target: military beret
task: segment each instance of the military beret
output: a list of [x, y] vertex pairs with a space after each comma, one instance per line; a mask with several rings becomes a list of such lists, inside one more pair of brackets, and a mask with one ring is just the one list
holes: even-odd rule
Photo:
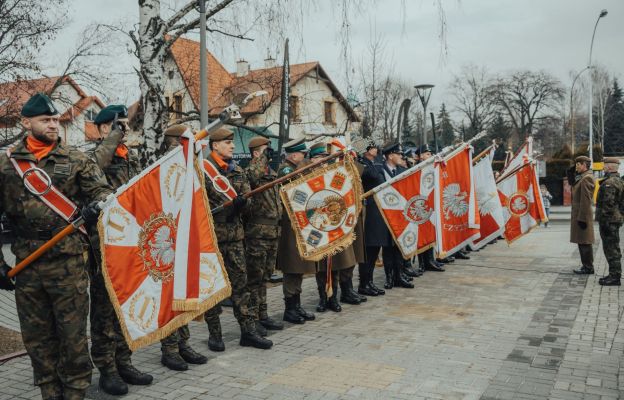
[[430, 153], [434, 153], [433, 149], [428, 145], [430, 144], [423, 144], [419, 149], [418, 154], [421, 154], [429, 152]]
[[308, 151], [308, 150], [305, 143], [305, 138], [300, 138], [302, 139], [295, 139], [288, 142], [284, 144], [284, 151], [287, 153], [304, 152], [304, 153]]
[[585, 156], [579, 156], [575, 158], [575, 162], [591, 162], [591, 159], [589, 157]]
[[215, 131], [211, 133], [209, 137], [210, 141], [215, 142], [226, 140], [232, 140], [234, 135], [234, 133], [228, 129], [226, 128], [220, 128]]
[[401, 144], [397, 142], [392, 142], [385, 145], [382, 152], [384, 155], [394, 153], [398, 154], [402, 154], [402, 151]]
[[366, 151], [368, 151], [373, 148], [378, 148], [377, 144], [373, 141], [371, 141], [367, 144], [366, 149]]
[[603, 160], [604, 163], [607, 164], [620, 164], [620, 160], [618, 158], [612, 157], [605, 157]]
[[48, 96], [42, 93], [37, 93], [30, 98], [24, 105], [21, 111], [21, 115], [28, 118], [37, 116], [42, 115], [46, 115], [51, 116], [59, 114], [59, 112], [54, 105]]
[[249, 149], [253, 149], [260, 146], [265, 145], [270, 143], [270, 141], [268, 138], [260, 136], [255, 136], [257, 137], [254, 137], [249, 141], [248, 146]]
[[116, 115], [118, 119], [119, 118], [128, 118], [128, 111], [126, 105], [108, 105], [99, 112], [95, 118], [94, 121], [95, 124], [98, 125], [110, 122], [114, 120]]
[[311, 146], [309, 152], [309, 156], [310, 158], [321, 155], [328, 155], [326, 143], [322, 142], [320, 142]]
[[164, 135], [170, 137], [180, 137], [188, 128], [186, 125], [178, 124], [169, 127], [164, 131]]

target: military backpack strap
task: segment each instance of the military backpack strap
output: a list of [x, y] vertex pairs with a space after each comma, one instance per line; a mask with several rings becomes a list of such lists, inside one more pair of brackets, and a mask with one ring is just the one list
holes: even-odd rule
[[208, 160], [204, 159], [202, 164], [205, 173], [210, 179], [215, 190], [225, 196], [229, 200], [234, 200], [237, 196], [236, 192], [229, 181], [225, 176], [221, 175], [214, 165]]
[[[11, 153], [8, 148], [6, 152], [8, 157], [18, 174], [27, 190], [34, 195], [53, 211], [62, 218], [70, 225], [78, 212], [78, 207], [59, 190], [52, 184], [52, 180], [45, 172], [30, 161], [21, 159], [17, 160], [11, 157]], [[79, 229], [83, 234], [87, 235], [86, 229], [81, 225]]]

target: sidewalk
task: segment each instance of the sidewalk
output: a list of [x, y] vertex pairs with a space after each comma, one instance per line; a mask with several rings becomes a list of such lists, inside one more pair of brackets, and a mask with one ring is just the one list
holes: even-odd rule
[[[621, 321], [623, 306], [619, 287], [603, 288], [596, 283], [607, 267], [600, 247], [596, 249], [597, 275], [586, 278], [570, 273], [578, 265], [578, 250], [568, 242], [569, 229], [567, 221], [554, 221], [550, 227], [537, 229], [508, 248], [504, 241], [471, 254], [471, 260], [454, 262], [444, 273], [429, 272], [415, 280], [416, 289], [392, 289], [386, 296], [374, 298], [359, 306], [343, 305], [343, 313], [316, 314], [318, 320], [270, 334], [275, 347], [267, 352], [238, 346], [239, 331], [229, 308], [222, 315], [226, 345], [225, 353], [212, 353], [207, 348], [207, 330], [202, 323], [191, 323], [192, 346], [210, 357], [207, 365], [193, 366], [187, 372], [176, 373], [161, 366], [158, 344], [140, 350], [132, 357], [137, 367], [155, 375], [155, 383], [147, 387], [131, 386], [130, 394], [122, 399], [370, 399], [616, 399], [624, 395], [624, 377], [620, 377], [624, 344], [624, 328]], [[33, 387], [29, 359], [24, 357], [0, 365], [0, 400], [39, 398], [39, 390]], [[280, 286], [269, 289], [269, 311], [279, 318], [283, 309]], [[312, 312], [317, 298], [314, 279], [305, 279], [303, 305]], [[94, 399], [110, 399], [98, 390], [96, 372], [87, 397]], [[376, 269], [377, 282], [381, 284], [383, 271]]]

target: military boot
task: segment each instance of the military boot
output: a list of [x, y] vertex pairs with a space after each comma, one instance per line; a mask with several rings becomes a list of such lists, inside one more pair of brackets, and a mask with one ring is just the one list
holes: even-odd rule
[[394, 286], [404, 288], [414, 288], [414, 285], [410, 282], [401, 274], [401, 270], [402, 266], [400, 265], [395, 264], [394, 267]]
[[266, 337], [268, 333], [266, 328], [257, 320], [254, 321], [256, 331], [260, 336], [265, 337]]
[[607, 275], [609, 276], [604, 277], [599, 280], [599, 284], [603, 286], [620, 286], [621, 284], [621, 277], [620, 275], [612, 274]]
[[151, 384], [153, 380], [153, 376], [149, 374], [141, 372], [130, 363], [125, 363], [122, 365], [117, 363], [117, 369], [120, 376], [126, 384], [139, 385], [147, 385]]
[[208, 360], [207, 357], [197, 352], [193, 349], [191, 347], [188, 343], [184, 342], [185, 343], [180, 343], [179, 348], [179, 353], [182, 359], [189, 364], [206, 364]]
[[99, 382], [99, 386], [105, 393], [118, 396], [127, 394], [129, 389], [127, 384], [123, 381], [119, 374], [115, 371], [116, 372], [101, 372]]
[[300, 298], [300, 294], [298, 294], [294, 296], [296, 302], [295, 304], [296, 310], [300, 316], [304, 318], [304, 320], [309, 321], [315, 320], [315, 316], [313, 313], [309, 313], [304, 309], [302, 308]]
[[384, 263], [385, 281], [384, 288], [387, 289], [392, 289], [394, 284], [394, 272], [391, 266], [386, 266]]
[[296, 305], [296, 299], [293, 295], [293, 297], [286, 298], [284, 299], [285, 303], [285, 309], [283, 317], [283, 320], [289, 322], [296, 324], [305, 324], [305, 319], [298, 313]]
[[347, 304], [358, 305], [361, 303], [361, 300], [357, 293], [351, 291], [350, 286], [348, 281], [346, 282], [340, 282], [340, 289], [341, 293], [340, 297], [340, 301]]
[[368, 273], [363, 271], [361, 271], [359, 279], [358, 293], [362, 295], [371, 296], [378, 296], [379, 294], [375, 290], [370, 287], [369, 286], [369, 280]]
[[161, 363], [168, 368], [175, 371], [184, 371], [188, 370], [188, 365], [186, 361], [181, 357], [179, 353], [175, 352], [163, 352], [161, 359]]
[[212, 318], [207, 322], [209, 333], [208, 346], [211, 351], [216, 352], [223, 352], [225, 349], [225, 345], [222, 338], [222, 331], [220, 322], [220, 318]]
[[338, 301], [337, 294], [338, 293], [334, 292], [333, 296], [329, 297], [327, 303], [327, 309], [328, 309], [335, 312], [341, 312], [342, 310], [340, 303]]
[[321, 313], [326, 311], [327, 305], [327, 294], [325, 290], [324, 286], [318, 288], [319, 296], [319, 302], [316, 308], [316, 311]]
[[453, 256], [455, 259], [468, 260], [470, 259], [470, 255], [469, 257], [464, 251], [460, 250], [453, 255]]
[[576, 274], [583, 275], [588, 274], [586, 275], [593, 274], [594, 274], [594, 269], [586, 266], [583, 266], [580, 268], [572, 271]]
[[260, 336], [255, 329], [255, 323], [253, 320], [248, 322], [245, 326], [241, 326], [241, 337], [239, 342], [240, 346], [248, 347], [252, 347], [260, 349], [269, 349], [273, 346], [273, 342], [267, 339]]
[[284, 329], [284, 325], [278, 321], [277, 321], [273, 319], [268, 316], [264, 316], [266, 317], [259, 319], [259, 322], [265, 329], [270, 330], [282, 330]]
[[354, 296], [359, 298], [361, 303], [365, 302], [367, 301], [367, 297], [364, 295], [359, 294], [358, 292], [354, 290], [353, 284], [351, 280], [350, 280], [346, 283], [348, 283], [348, 289], [350, 293]]

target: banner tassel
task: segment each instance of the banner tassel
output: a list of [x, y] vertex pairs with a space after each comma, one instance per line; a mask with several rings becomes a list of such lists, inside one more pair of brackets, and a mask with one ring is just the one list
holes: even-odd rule
[[332, 258], [330, 255], [328, 258], [327, 256], [326, 281], [326, 290], [327, 296], [328, 298], [333, 296], [333, 291], [332, 264]]

